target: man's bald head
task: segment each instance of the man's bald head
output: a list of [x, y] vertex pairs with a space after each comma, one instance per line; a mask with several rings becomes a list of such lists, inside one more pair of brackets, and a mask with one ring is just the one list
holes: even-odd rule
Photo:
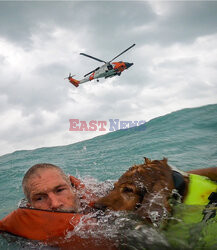
[[40, 164], [33, 165], [25, 174], [23, 178], [22, 185], [24, 194], [28, 201], [30, 201], [29, 192], [29, 188], [28, 183], [31, 178], [38, 175], [39, 174], [43, 171], [48, 169], [52, 169], [55, 170], [60, 173], [60, 174], [63, 178], [64, 179], [70, 184], [69, 177], [68, 179], [66, 175], [61, 168], [55, 165], [48, 163], [38, 163]]

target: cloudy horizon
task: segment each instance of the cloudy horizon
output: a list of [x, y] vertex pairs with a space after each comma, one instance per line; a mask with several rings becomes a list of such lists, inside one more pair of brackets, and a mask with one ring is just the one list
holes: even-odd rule
[[[0, 74], [1, 78], [0, 91], [0, 116], [1, 120], [0, 133], [1, 155], [13, 152], [17, 150], [28, 150], [38, 148], [65, 145], [95, 137], [109, 131], [69, 131], [70, 126], [69, 119], [77, 119], [87, 121], [109, 121], [109, 119], [119, 119], [123, 121], [147, 121], [151, 119], [177, 110], [217, 103], [217, 46], [217, 2], [193, 1], [121, 1], [51, 2], [32, 1], [28, 2], [12, 1], [8, 2], [0, 2]], [[71, 72], [77, 79], [81, 79], [83, 75], [103, 64], [78, 54], [83, 52], [107, 61], [134, 43], [137, 45], [117, 59], [135, 64], [120, 76], [107, 79], [100, 79], [99, 83], [95, 81], [88, 82], [76, 88], [63, 78]]]

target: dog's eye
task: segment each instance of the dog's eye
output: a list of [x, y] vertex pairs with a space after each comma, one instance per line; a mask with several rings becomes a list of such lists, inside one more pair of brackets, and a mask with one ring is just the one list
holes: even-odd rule
[[122, 191], [126, 193], [133, 193], [135, 191], [133, 189], [128, 187], [124, 187]]

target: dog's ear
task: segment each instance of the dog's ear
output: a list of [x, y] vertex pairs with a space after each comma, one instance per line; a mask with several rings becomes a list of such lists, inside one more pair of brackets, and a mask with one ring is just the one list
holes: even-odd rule
[[150, 159], [146, 157], [144, 157], [144, 162], [146, 165], [151, 163], [151, 159]]
[[[147, 189], [147, 193], [145, 194], [141, 203], [141, 206], [137, 209], [137, 213], [144, 218], [152, 223], [156, 223], [160, 222], [168, 216], [171, 211], [171, 207], [169, 202], [172, 192], [174, 185], [172, 177], [172, 171], [170, 167], [166, 164], [161, 164], [157, 166], [153, 166], [151, 170], [150, 170], [152, 178], [147, 180], [148, 173], [146, 171], [146, 178], [144, 178], [144, 185]], [[147, 184], [148, 180], [150, 182], [148, 186]]]
[[142, 217], [150, 222], [154, 224], [158, 224], [167, 218], [168, 216], [171, 212], [171, 207], [169, 203], [169, 200], [171, 196], [172, 189], [168, 187], [165, 183], [159, 183], [161, 182], [154, 184], [152, 192], [146, 194], [144, 197], [140, 207], [138, 208], [136, 212]]
[[163, 160], [162, 160], [166, 165], [168, 161], [168, 159], [167, 158], [163, 157]]

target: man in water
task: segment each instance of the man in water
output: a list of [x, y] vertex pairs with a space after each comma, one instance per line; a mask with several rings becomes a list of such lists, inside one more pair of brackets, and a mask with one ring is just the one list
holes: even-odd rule
[[28, 202], [27, 205], [29, 207], [46, 210], [57, 211], [63, 211], [78, 212], [80, 205], [80, 200], [76, 194], [76, 190], [71, 184], [70, 180], [63, 171], [62, 169], [57, 166], [50, 164], [44, 163], [42, 164], [37, 164], [31, 167], [26, 173], [23, 179], [22, 184], [23, 190], [26, 198]]
[[[56, 249], [77, 249], [84, 250], [89, 249], [102, 250], [116, 250], [117, 241], [114, 243], [101, 233], [103, 227], [98, 224], [97, 218], [89, 216], [85, 218], [85, 214], [93, 211], [93, 197], [95, 197], [79, 180], [72, 176], [67, 177], [60, 167], [47, 163], [33, 165], [25, 174], [22, 182], [23, 190], [27, 200], [27, 206], [35, 209], [19, 208], [12, 212], [0, 221], [0, 233], [5, 232], [32, 240], [41, 242]], [[93, 233], [100, 231], [100, 239], [97, 232], [95, 237]], [[85, 237], [81, 236], [85, 233]]]

